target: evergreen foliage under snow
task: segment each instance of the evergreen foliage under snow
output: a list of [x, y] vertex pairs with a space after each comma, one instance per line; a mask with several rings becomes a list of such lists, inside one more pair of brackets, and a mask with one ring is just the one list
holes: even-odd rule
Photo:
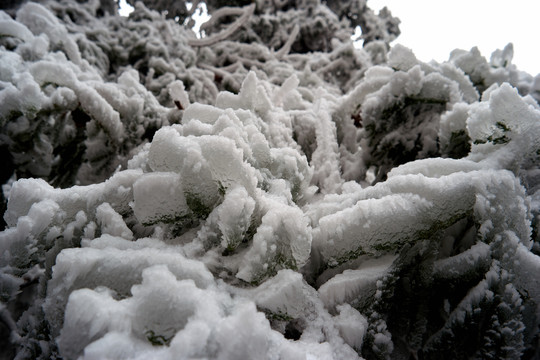
[[[398, 21], [386, 8], [376, 15], [363, 0], [336, 1], [310, 0], [204, 1], [211, 15], [200, 38], [190, 29], [200, 2], [153, 0], [138, 1], [129, 17], [120, 17], [114, 0], [6, 2], [0, 14], [0, 145], [4, 225], [0, 237], [0, 345], [5, 359], [531, 359], [540, 357], [540, 80], [512, 66], [512, 44], [494, 52], [488, 62], [476, 49], [452, 51], [447, 62], [421, 62], [409, 48], [390, 44], [399, 34]], [[363, 48], [356, 48], [350, 38], [357, 26], [362, 29]]]

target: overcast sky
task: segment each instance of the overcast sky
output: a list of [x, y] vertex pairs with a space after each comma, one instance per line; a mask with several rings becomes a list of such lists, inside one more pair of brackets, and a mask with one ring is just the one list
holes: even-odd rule
[[401, 19], [401, 34], [393, 44], [400, 43], [412, 49], [418, 59], [426, 62], [433, 59], [440, 62], [446, 60], [453, 49], [458, 48], [467, 50], [477, 45], [483, 55], [489, 60], [492, 52], [497, 49], [502, 49], [507, 43], [512, 42], [514, 46], [514, 55], [513, 62], [519, 69], [534, 75], [540, 73], [540, 0], [457, 0], [445, 1], [423, 0], [368, 0], [368, 6], [376, 12], [386, 5], [394, 15]]

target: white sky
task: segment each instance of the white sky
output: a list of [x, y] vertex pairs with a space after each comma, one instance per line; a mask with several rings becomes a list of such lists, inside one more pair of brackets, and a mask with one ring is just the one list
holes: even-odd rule
[[427, 62], [433, 59], [439, 62], [447, 60], [451, 51], [456, 48], [468, 50], [474, 46], [478, 47], [483, 56], [489, 61], [492, 52], [497, 49], [502, 49], [507, 43], [512, 42], [514, 46], [514, 57], [512, 62], [520, 69], [533, 75], [540, 74], [540, 0], [448, 0], [444, 1], [436, 0], [368, 0], [368, 6], [376, 12], [385, 6], [396, 16], [401, 20], [400, 28], [401, 34], [393, 44], [400, 43], [412, 49], [418, 59]]

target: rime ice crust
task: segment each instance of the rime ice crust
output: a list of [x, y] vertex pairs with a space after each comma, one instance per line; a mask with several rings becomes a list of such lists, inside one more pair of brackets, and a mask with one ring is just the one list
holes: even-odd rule
[[[96, 18], [97, 3], [83, 5], [77, 25], [53, 15], [75, 5], [23, 5], [14, 19], [0, 12], [0, 31], [12, 48], [0, 47], [0, 120], [13, 141], [35, 136], [31, 149], [11, 147], [19, 173], [41, 176], [56, 185], [71, 185], [62, 190], [41, 179], [23, 178], [8, 185], [7, 229], [0, 233], [0, 283], [1, 309], [20, 358], [109, 358], [328, 359], [393, 358], [421, 354], [425, 358], [518, 358], [532, 353], [538, 331], [540, 303], [538, 217], [540, 212], [538, 163], [540, 131], [540, 108], [532, 96], [522, 96], [535, 89], [535, 82], [510, 64], [512, 47], [494, 53], [489, 63], [475, 50], [453, 52], [448, 62], [427, 64], [417, 60], [412, 51], [398, 45], [390, 50], [378, 38], [392, 40], [392, 18], [366, 11], [361, 19], [350, 19], [367, 28], [365, 49], [355, 49], [345, 36], [346, 24], [335, 15], [349, 16], [351, 9], [344, 5], [330, 8], [314, 0], [314, 18], [300, 27], [288, 21], [304, 9], [283, 9], [284, 2], [265, 3], [283, 16], [258, 14], [252, 6], [231, 11], [240, 16], [253, 13], [227, 40], [203, 47], [184, 29], [139, 5], [130, 19]], [[279, 20], [300, 39], [310, 37], [310, 43], [280, 40], [281, 31], [268, 41], [283, 46], [275, 49], [231, 40], [253, 36], [245, 25], [268, 26]], [[53, 157], [58, 146], [84, 140], [85, 154], [70, 177], [59, 177], [63, 158]], [[120, 40], [96, 29], [100, 47], [77, 31], [98, 23], [125, 35]], [[323, 23], [333, 24], [331, 41], [317, 36]], [[89, 173], [91, 185], [73, 186], [74, 179], [82, 179]], [[471, 345], [471, 333], [482, 338]], [[119, 51], [121, 40], [130, 52]], [[210, 31], [222, 31], [218, 21]], [[43, 161], [27, 162], [33, 155]]]

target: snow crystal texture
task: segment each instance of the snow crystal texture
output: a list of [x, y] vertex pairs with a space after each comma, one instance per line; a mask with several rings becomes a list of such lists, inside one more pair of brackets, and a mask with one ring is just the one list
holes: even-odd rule
[[[118, 17], [116, 0], [27, 2], [15, 0], [0, 5], [0, 142], [3, 219], [0, 237], [0, 346], [3, 358], [30, 359], [528, 359], [539, 358], [540, 316], [540, 113], [539, 79], [512, 66], [512, 44], [495, 51], [488, 62], [477, 49], [452, 51], [448, 61], [424, 63], [409, 48], [390, 44], [399, 34], [398, 21], [386, 8], [376, 15], [364, 1], [268, 0], [224, 2], [205, 0], [211, 19], [202, 26], [203, 36], [190, 30], [200, 2], [148, 0], [137, 2], [129, 17]], [[356, 27], [362, 29], [362, 48], [349, 40]]]

